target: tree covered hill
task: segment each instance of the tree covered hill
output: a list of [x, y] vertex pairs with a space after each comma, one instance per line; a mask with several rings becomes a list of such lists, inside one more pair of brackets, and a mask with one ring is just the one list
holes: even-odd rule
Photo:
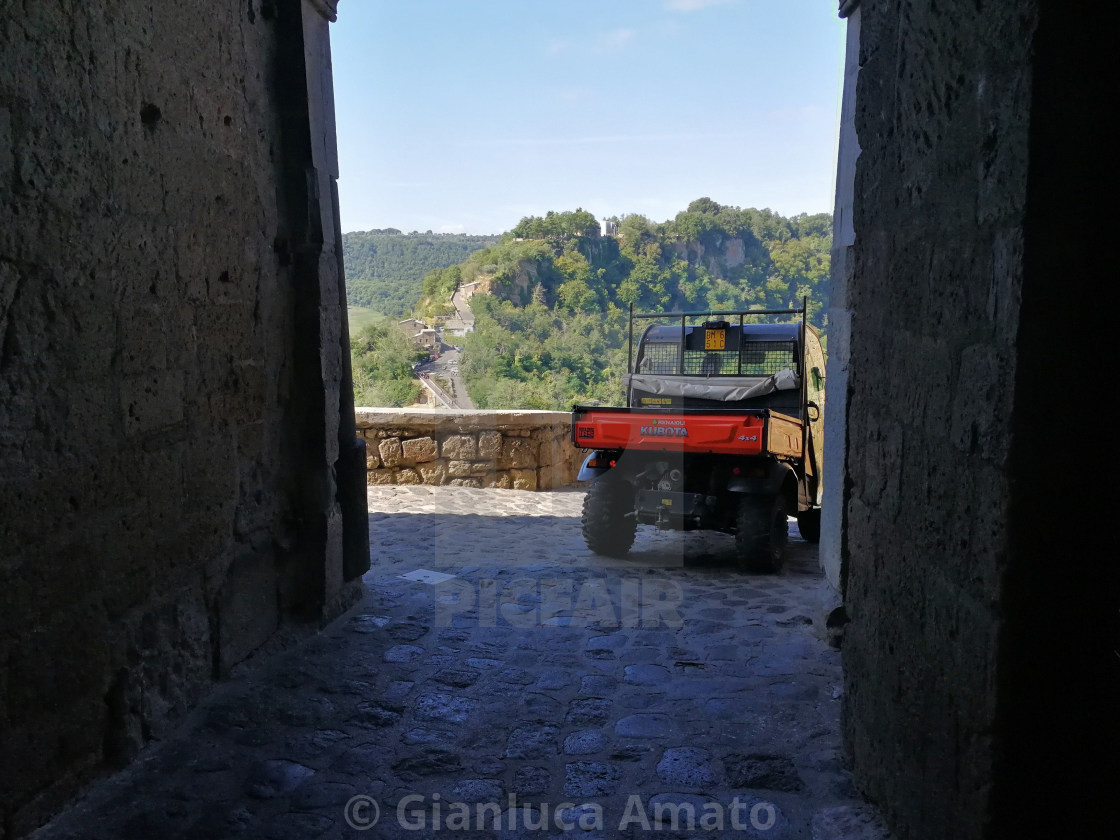
[[343, 253], [347, 284], [348, 305], [369, 307], [390, 316], [403, 316], [410, 312], [420, 298], [422, 278], [430, 271], [454, 265], [466, 259], [472, 252], [498, 242], [501, 237], [481, 235], [417, 233], [405, 234], [394, 228], [343, 234]]
[[488, 294], [472, 297], [477, 330], [466, 338], [462, 373], [473, 401], [480, 408], [566, 408], [581, 398], [617, 403], [621, 397], [620, 377], [625, 366], [626, 309], [632, 303], [637, 311], [704, 311], [797, 308], [806, 296], [811, 321], [824, 331], [828, 294], [832, 222], [830, 214], [782, 216], [770, 210], [740, 209], [700, 198], [670, 220], [658, 224], [639, 214], [618, 218], [616, 235], [601, 237], [595, 217], [581, 210], [525, 218], [497, 244], [475, 252], [459, 265], [433, 271], [424, 278], [420, 309], [434, 315], [446, 312], [446, 300], [458, 285], [477, 281]]
[[[598, 221], [583, 209], [525, 218], [502, 237], [405, 234], [393, 230], [344, 235], [351, 302], [398, 316], [415, 305], [420, 315], [437, 316], [450, 313], [449, 297], [461, 285], [478, 282], [481, 293], [471, 298], [476, 330], [465, 338], [460, 370], [475, 406], [492, 409], [566, 409], [576, 401], [596, 399], [607, 404], [620, 404], [626, 361], [627, 309], [632, 303], [637, 311], [704, 311], [796, 308], [807, 296], [811, 321], [824, 331], [828, 294], [832, 220], [829, 214], [782, 216], [770, 210], [742, 209], [700, 198], [670, 220], [658, 223], [638, 214], [616, 218], [617, 233], [601, 237]], [[383, 326], [365, 330], [353, 339], [355, 386], [362, 404], [400, 405], [416, 396], [410, 372], [414, 353], [398, 330]]]
[[490, 294], [523, 307], [533, 300], [569, 313], [603, 312], [610, 303], [623, 308], [632, 303], [639, 310], [710, 310], [748, 308], [788, 308], [800, 305], [801, 297], [810, 298], [810, 318], [822, 328], [830, 264], [831, 222], [830, 214], [802, 215], [787, 218], [771, 211], [724, 206], [702, 197], [671, 220], [658, 224], [639, 214], [613, 219], [618, 229], [614, 236], [599, 237], [599, 224], [591, 214], [581, 210], [525, 218], [497, 244], [476, 251], [461, 264], [429, 273], [424, 279], [422, 306], [430, 303], [436, 310], [458, 285], [481, 280]]

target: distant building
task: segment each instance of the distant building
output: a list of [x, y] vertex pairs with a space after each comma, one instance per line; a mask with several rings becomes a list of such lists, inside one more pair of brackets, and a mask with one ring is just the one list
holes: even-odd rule
[[606, 219], [600, 220], [600, 234], [604, 237], [617, 235], [618, 227], [616, 222]]
[[398, 322], [398, 326], [404, 331], [414, 345], [429, 350], [437, 350], [440, 345], [438, 331], [429, 327], [426, 323], [414, 318], [409, 318]]

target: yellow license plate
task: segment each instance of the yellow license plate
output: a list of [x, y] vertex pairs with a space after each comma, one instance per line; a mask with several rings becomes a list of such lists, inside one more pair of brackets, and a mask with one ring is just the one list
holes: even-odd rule
[[706, 329], [704, 347], [705, 350], [724, 350], [726, 346], [726, 330]]

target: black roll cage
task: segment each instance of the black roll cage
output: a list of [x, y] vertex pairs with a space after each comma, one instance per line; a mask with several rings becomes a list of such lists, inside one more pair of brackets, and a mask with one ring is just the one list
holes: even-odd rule
[[[800, 356], [799, 364], [801, 420], [802, 429], [801, 446], [802, 482], [808, 481], [804, 466], [807, 453], [807, 444], [809, 433], [809, 419], [807, 385], [807, 297], [802, 297], [802, 307], [795, 309], [716, 311], [701, 311], [674, 313], [635, 313], [632, 303], [629, 308], [627, 374], [634, 375], [633, 343], [635, 319], [680, 320], [680, 338], [678, 364], [678, 375], [684, 375], [684, 358], [688, 318], [737, 318], [741, 337], [746, 317], [781, 315], [800, 315], [801, 320], [799, 332]], [[627, 406], [630, 402], [630, 394], [627, 388]], [[740, 352], [739, 365], [740, 372], [742, 363]]]

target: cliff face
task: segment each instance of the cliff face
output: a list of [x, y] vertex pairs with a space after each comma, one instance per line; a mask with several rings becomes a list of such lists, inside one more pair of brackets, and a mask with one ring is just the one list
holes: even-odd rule
[[534, 288], [542, 281], [541, 263], [535, 260], [520, 260], [514, 271], [503, 274], [478, 275], [479, 285], [474, 294], [491, 294], [524, 307], [531, 301]]
[[712, 243], [707, 245], [701, 241], [677, 241], [673, 247], [675, 257], [705, 268], [714, 278], [727, 279], [729, 270], [745, 264], [746, 258], [746, 247], [742, 238], [737, 237], [733, 238], [717, 236]]
[[[749, 247], [742, 237], [715, 236], [709, 241], [674, 241], [668, 246], [671, 250], [667, 256], [673, 260], [682, 260], [693, 266], [702, 267], [715, 279], [730, 279], [734, 270], [747, 262]], [[479, 274], [477, 279], [483, 282], [476, 293], [489, 293], [521, 305], [530, 303], [535, 288], [540, 284], [549, 289], [562, 281], [548, 270], [547, 261], [527, 259], [520, 261], [512, 272], [487, 275]], [[610, 237], [580, 244], [580, 250], [588, 259], [594, 271], [599, 265], [608, 265], [618, 258], [618, 240]], [[768, 259], [763, 247], [763, 254], [751, 254], [755, 262]], [[596, 281], [590, 279], [590, 283], [593, 287]]]

